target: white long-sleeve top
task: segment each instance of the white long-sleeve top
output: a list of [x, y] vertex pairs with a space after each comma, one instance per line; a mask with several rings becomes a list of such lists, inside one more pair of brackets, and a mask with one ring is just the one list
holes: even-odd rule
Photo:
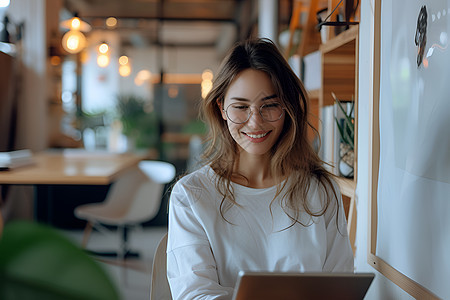
[[[332, 201], [325, 214], [319, 217], [309, 217], [305, 212], [301, 216], [303, 221], [308, 222], [309, 227], [298, 224], [290, 227], [292, 222], [277, 201], [270, 205], [276, 193], [276, 186], [260, 189], [250, 188], [232, 183], [235, 197], [240, 206], [233, 205], [224, 215], [227, 221], [220, 215], [220, 205], [222, 197], [217, 191], [215, 185], [216, 174], [208, 165], [180, 179], [173, 188], [170, 199], [167, 256], [167, 273], [173, 299], [231, 299], [239, 270], [291, 272], [353, 272], [353, 255], [347, 234], [345, 214], [340, 200], [340, 210], [336, 209], [336, 201]], [[326, 194], [313, 181], [307, 198], [311, 206], [319, 208]], [[336, 212], [340, 215], [336, 224]], [[340, 199], [339, 190], [335, 184]]]

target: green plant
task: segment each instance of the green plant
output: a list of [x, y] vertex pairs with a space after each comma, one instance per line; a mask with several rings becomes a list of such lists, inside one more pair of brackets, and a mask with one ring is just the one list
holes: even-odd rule
[[117, 103], [116, 107], [119, 118], [122, 124], [122, 131], [125, 136], [135, 139], [137, 148], [146, 148], [155, 146], [158, 140], [158, 133], [159, 133], [157, 116], [152, 110], [148, 102], [143, 98], [133, 95], [121, 95], [117, 97]]
[[333, 92], [332, 96], [340, 109], [344, 115], [344, 121], [342, 125], [339, 120], [336, 118], [335, 119], [339, 132], [343, 142], [349, 146], [351, 150], [354, 150], [354, 137], [355, 129], [354, 118], [352, 117], [353, 113], [354, 105], [354, 101], [352, 101], [352, 105], [349, 113], [343, 106], [341, 102], [336, 96]]
[[91, 258], [80, 248], [76, 246], [54, 229], [37, 223], [21, 221], [15, 221], [6, 224], [0, 240], [0, 299], [6, 300], [13, 299], [103, 299], [107, 300], [114, 299], [119, 299], [118, 291], [107, 274], [96, 261]]

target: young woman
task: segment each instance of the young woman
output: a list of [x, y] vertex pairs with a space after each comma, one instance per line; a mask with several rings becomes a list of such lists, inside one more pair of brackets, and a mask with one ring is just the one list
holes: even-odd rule
[[210, 136], [208, 147], [204, 153], [205, 166], [179, 180], [172, 190], [170, 202], [167, 259], [168, 277], [173, 299], [231, 299], [239, 270], [291, 272], [353, 272], [353, 256], [346, 229], [346, 221], [338, 187], [307, 140], [308, 117], [308, 100], [303, 86], [273, 43], [265, 39], [256, 39], [237, 44], [225, 59], [211, 91], [202, 104], [202, 112], [209, 126]]

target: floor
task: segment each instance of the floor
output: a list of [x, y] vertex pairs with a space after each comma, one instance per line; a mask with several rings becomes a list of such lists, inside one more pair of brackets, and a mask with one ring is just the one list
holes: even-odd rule
[[[149, 299], [150, 295], [151, 272], [153, 256], [160, 240], [167, 231], [167, 227], [164, 226], [160, 227], [154, 227], [134, 228], [129, 234], [129, 243], [132, 250], [139, 253], [139, 258], [128, 258], [124, 264], [115, 258], [97, 257], [97, 259], [105, 268], [118, 288], [121, 295], [121, 299], [128, 300], [134, 300]], [[93, 231], [86, 248], [93, 251], [109, 251], [117, 249], [120, 242], [118, 234], [115, 231], [108, 234]], [[82, 238], [83, 234], [83, 230], [63, 230], [63, 233], [76, 244], [81, 245]]]

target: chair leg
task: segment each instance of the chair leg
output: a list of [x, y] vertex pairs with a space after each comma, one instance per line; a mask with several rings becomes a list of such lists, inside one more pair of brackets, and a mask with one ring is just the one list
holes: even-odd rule
[[0, 208], [0, 238], [1, 236], [3, 231], [4, 223], [1, 210]]
[[85, 248], [86, 248], [87, 243], [89, 239], [90, 235], [92, 231], [93, 226], [92, 222], [88, 221], [84, 230], [84, 232], [82, 242], [82, 247]]
[[118, 226], [120, 244], [118, 253], [117, 257], [120, 261], [124, 261], [126, 257], [127, 247], [127, 230], [126, 226], [122, 225]]

